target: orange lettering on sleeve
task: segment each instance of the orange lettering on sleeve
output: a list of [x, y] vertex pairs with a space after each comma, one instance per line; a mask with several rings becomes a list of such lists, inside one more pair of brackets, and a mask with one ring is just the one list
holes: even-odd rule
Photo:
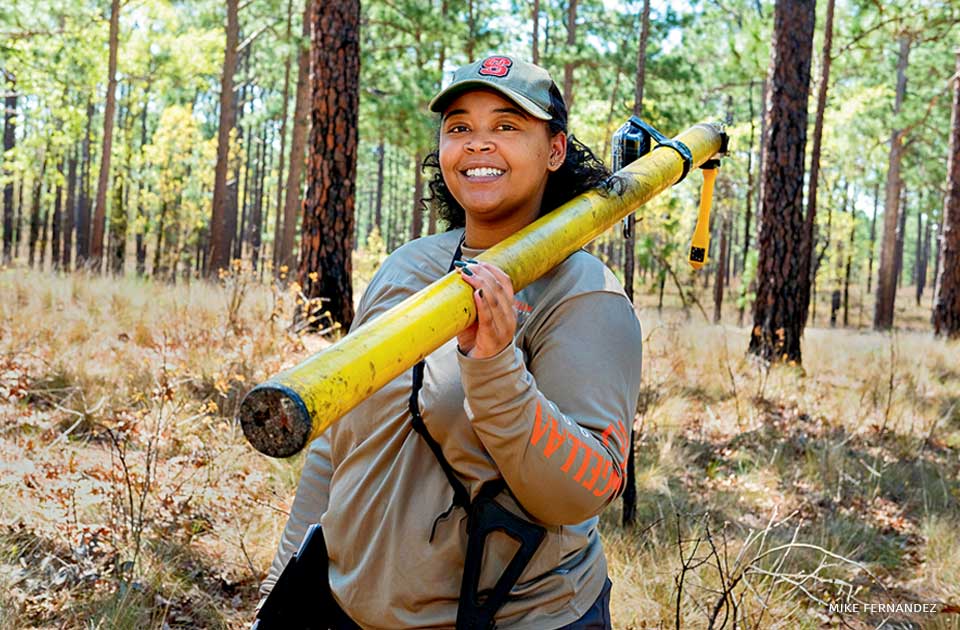
[[585, 453], [583, 460], [578, 472], [574, 478], [574, 481], [579, 482], [581, 481], [587, 469], [589, 461], [594, 452], [584, 442], [583, 446]]
[[597, 460], [593, 467], [591, 478], [585, 483], [581, 485], [588, 490], [592, 490], [602, 471], [606, 471], [610, 468], [611, 464], [610, 460], [601, 456], [598, 452], [597, 455]]
[[535, 416], [535, 424], [534, 429], [531, 435], [531, 445], [536, 445], [547, 430], [547, 422], [544, 422], [542, 418], [542, 407], [539, 399], [537, 402]]
[[565, 463], [561, 468], [564, 473], [568, 473], [570, 468], [575, 460], [578, 452], [582, 443], [573, 433], [567, 431], [567, 439], [572, 442], [572, 447], [569, 455]]
[[548, 414], [548, 418], [550, 423], [550, 431], [544, 451], [544, 455], [549, 459], [563, 443], [565, 439], [564, 433], [559, 430], [557, 420]]
[[601, 490], [594, 490], [593, 492], [595, 496], [602, 496], [608, 493], [612, 488], [615, 492], [620, 484], [620, 477], [616, 470], [611, 471], [607, 485]]

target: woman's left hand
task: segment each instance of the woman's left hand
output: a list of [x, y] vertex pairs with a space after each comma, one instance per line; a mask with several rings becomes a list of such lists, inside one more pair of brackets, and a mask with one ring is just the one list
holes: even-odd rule
[[473, 358], [487, 358], [496, 355], [513, 342], [517, 321], [514, 306], [514, 294], [511, 280], [507, 274], [492, 264], [465, 259], [463, 266], [458, 265], [462, 277], [474, 290], [473, 295], [477, 311], [477, 319], [473, 324], [458, 335], [458, 344], [461, 351]]

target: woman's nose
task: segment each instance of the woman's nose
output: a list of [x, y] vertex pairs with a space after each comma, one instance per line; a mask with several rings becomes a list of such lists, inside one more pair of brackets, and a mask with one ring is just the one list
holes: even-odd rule
[[493, 150], [493, 143], [485, 139], [475, 139], [477, 140], [472, 140], [465, 144], [465, 150], [470, 153], [485, 153]]

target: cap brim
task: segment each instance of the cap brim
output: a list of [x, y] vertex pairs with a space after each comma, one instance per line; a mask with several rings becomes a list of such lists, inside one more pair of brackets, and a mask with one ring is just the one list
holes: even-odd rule
[[442, 113], [449, 103], [458, 96], [472, 89], [487, 89], [501, 93], [520, 107], [527, 113], [535, 118], [546, 121], [550, 120], [554, 117], [541, 107], [528, 98], [511, 89], [483, 80], [467, 80], [452, 84], [443, 90], [430, 101], [429, 110]]

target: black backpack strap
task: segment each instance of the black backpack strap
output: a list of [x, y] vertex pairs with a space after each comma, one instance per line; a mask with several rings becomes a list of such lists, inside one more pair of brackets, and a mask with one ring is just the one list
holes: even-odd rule
[[[447, 516], [458, 506], [468, 513], [468, 540], [457, 615], [456, 630], [488, 630], [495, 627], [495, 615], [502, 606], [545, 537], [546, 530], [515, 515], [496, 503], [495, 497], [508, 487], [502, 479], [491, 481], [483, 485], [476, 499], [471, 503], [469, 493], [443, 454], [440, 444], [430, 435], [421, 415], [418, 396], [423, 384], [425, 361], [421, 361], [414, 366], [409, 406], [413, 428], [427, 444], [444, 473], [454, 493], [453, 501], [449, 508], [435, 519], [430, 536], [432, 542], [438, 522]], [[507, 567], [490, 592], [485, 594], [481, 601], [479, 582], [482, 566], [483, 552], [487, 536], [494, 531], [500, 531], [517, 541], [520, 545]], [[454, 263], [462, 257], [462, 236], [448, 270], [454, 270]]]

